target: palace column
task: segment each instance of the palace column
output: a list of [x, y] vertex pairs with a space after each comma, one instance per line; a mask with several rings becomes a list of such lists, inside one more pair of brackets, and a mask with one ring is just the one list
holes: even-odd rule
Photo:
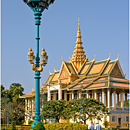
[[89, 91], [86, 91], [86, 98], [89, 98]]
[[64, 94], [64, 100], [67, 101], [67, 91], [65, 89]]
[[98, 91], [94, 90], [94, 99], [98, 100], [97, 99], [97, 92]]
[[47, 87], [48, 91], [47, 97], [48, 96], [47, 100], [50, 101], [51, 99], [50, 88], [49, 84]]
[[114, 90], [113, 93], [113, 106], [115, 109], [116, 105], [116, 90]]
[[125, 107], [127, 107], [127, 92], [125, 92]]
[[53, 95], [53, 99], [55, 102], [56, 98], [56, 93], [54, 93]]
[[102, 91], [102, 102], [105, 106], [105, 93], [103, 88]]
[[34, 100], [32, 98], [32, 113], [34, 110]]
[[120, 99], [121, 102], [121, 108], [125, 107], [123, 105], [123, 91], [121, 91], [120, 96], [121, 101]]
[[94, 90], [92, 90], [92, 97], [94, 100]]
[[97, 100], [100, 101], [100, 97], [99, 99], [100, 93], [97, 93]]
[[69, 90], [69, 101], [73, 100], [72, 99], [72, 94]]
[[119, 107], [119, 92], [117, 92], [117, 107]]
[[62, 93], [61, 86], [59, 84], [58, 95], [58, 100], [62, 99]]
[[74, 99], [74, 91], [72, 91], [72, 99]]
[[30, 98], [30, 111], [32, 111], [32, 100]]
[[27, 97], [25, 100], [25, 113], [27, 110]]
[[110, 108], [112, 105], [112, 92], [110, 92]]
[[81, 97], [81, 92], [79, 92], [79, 100]]
[[29, 100], [28, 98], [28, 110], [30, 110], [29, 105], [30, 105]]
[[110, 90], [111, 89], [107, 88], [107, 107], [110, 108]]

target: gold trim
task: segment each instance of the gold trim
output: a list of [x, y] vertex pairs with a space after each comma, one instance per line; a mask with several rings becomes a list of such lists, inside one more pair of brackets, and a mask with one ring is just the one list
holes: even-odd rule
[[40, 66], [39, 67], [35, 67], [35, 64], [32, 64], [32, 70], [34, 71], [38, 71], [42, 72], [43, 70], [41, 63], [40, 62]]

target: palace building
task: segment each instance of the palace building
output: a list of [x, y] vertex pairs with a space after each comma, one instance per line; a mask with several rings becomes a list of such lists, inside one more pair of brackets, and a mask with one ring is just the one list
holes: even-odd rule
[[[46, 95], [48, 101], [51, 100], [58, 100], [63, 99], [67, 101], [69, 100], [83, 98], [93, 98], [100, 101], [101, 102], [103, 102], [105, 106], [109, 108], [110, 115], [106, 117], [103, 117], [102, 121], [98, 123], [101, 124], [104, 128], [103, 124], [104, 120], [108, 120], [109, 122], [109, 126], [113, 128], [119, 126], [122, 128], [128, 128], [129, 122], [129, 107], [127, 104], [127, 99], [129, 92], [129, 81], [130, 80], [126, 79], [119, 62], [119, 55], [116, 60], [112, 61], [110, 59], [110, 55], [108, 59], [99, 61], [95, 61], [95, 57], [91, 62], [85, 54], [81, 39], [81, 34], [79, 21], [78, 23], [77, 39], [75, 49], [73, 52], [72, 58], [69, 58], [69, 62], [65, 62], [62, 58], [62, 63], [61, 67], [59, 71], [54, 70], [54, 73], [50, 73], [47, 79], [43, 85], [40, 89], [40, 94], [42, 94]], [[31, 90], [33, 91], [29, 93], [19, 97], [21, 98], [25, 98], [25, 118], [27, 124], [30, 117], [30, 116], [29, 112], [33, 113], [30, 115], [34, 116], [35, 104], [35, 90]], [[90, 121], [86, 121], [87, 124]]]

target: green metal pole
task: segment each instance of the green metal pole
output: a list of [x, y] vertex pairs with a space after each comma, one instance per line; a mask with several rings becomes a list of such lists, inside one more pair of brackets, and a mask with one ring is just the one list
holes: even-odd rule
[[[40, 75], [40, 71], [35, 71], [35, 119], [34, 117], [35, 120], [32, 125], [31, 128], [33, 128], [34, 127], [36, 123], [41, 122], [40, 119], [40, 77], [41, 79]], [[35, 66], [38, 67], [39, 67], [39, 62], [40, 64], [39, 60], [40, 62], [39, 51], [39, 39], [40, 41], [39, 34], [39, 28], [41, 16], [42, 15], [41, 12], [38, 11], [34, 13], [35, 17], [35, 24], [37, 28], [36, 44], [36, 51]]]

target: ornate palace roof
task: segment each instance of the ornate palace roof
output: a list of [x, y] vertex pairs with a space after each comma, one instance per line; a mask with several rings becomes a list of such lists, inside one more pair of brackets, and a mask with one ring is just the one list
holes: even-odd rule
[[[75, 49], [73, 52], [72, 59], [71, 57], [69, 62], [64, 62], [66, 61], [62, 60], [62, 64], [60, 70], [58, 71], [55, 70], [54, 73], [50, 73], [42, 88], [40, 88], [40, 93], [46, 93], [47, 91], [47, 87], [48, 83], [50, 85], [59, 84], [59, 80], [63, 91], [64, 90], [68, 90], [69, 91], [81, 89], [84, 90], [89, 90], [106, 88], [110, 88], [127, 89], [128, 91], [129, 87], [129, 80], [125, 79], [125, 76], [120, 65], [119, 60], [119, 55], [118, 58], [116, 60], [112, 61], [110, 59], [110, 55], [108, 59], [99, 61], [95, 61], [96, 58], [95, 58], [91, 61], [88, 60], [88, 58], [86, 58], [85, 51], [83, 51], [83, 48], [81, 39], [80, 24], [78, 19], [78, 24], [77, 39]], [[34, 96], [34, 89], [32, 92], [21, 97], [23, 97], [23, 98], [27, 97]]]

